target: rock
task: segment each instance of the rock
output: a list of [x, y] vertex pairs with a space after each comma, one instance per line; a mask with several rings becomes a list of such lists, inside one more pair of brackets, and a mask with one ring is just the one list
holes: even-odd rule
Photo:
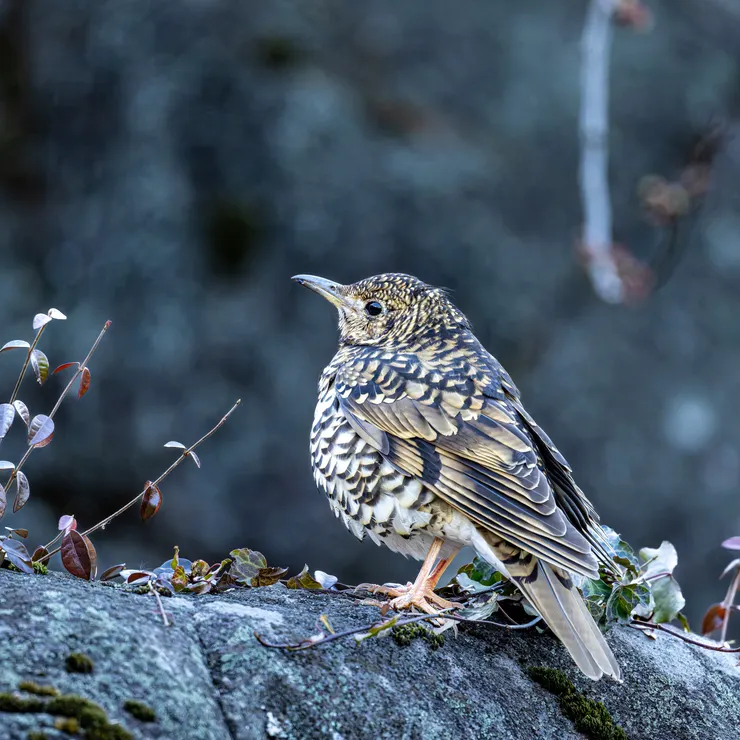
[[[206, 740], [250, 740], [258, 738], [397, 738], [427, 740], [439, 738], [556, 739], [582, 738], [554, 695], [530, 678], [528, 668], [545, 666], [554, 669], [558, 682], [569, 678], [582, 695], [602, 703], [630, 740], [702, 740], [737, 737], [737, 718], [740, 714], [740, 672], [733, 657], [707, 651], [661, 634], [655, 642], [628, 628], [614, 629], [608, 638], [624, 670], [624, 684], [603, 680], [594, 684], [580, 675], [559, 643], [551, 635], [483, 627], [463, 627], [456, 638], [449, 631], [439, 650], [419, 638], [404, 646], [391, 637], [355, 643], [352, 637], [303, 652], [290, 653], [261, 646], [254, 637], [255, 630], [269, 640], [290, 640], [311, 635], [321, 614], [326, 614], [336, 630], [359, 626], [378, 618], [377, 608], [357, 605], [349, 597], [288, 590], [282, 585], [212, 596], [176, 596], [162, 600], [175, 625], [164, 627], [153, 597], [61, 575], [27, 576], [0, 570], [0, 708], [3, 692], [14, 692], [21, 681], [31, 681], [91, 700], [137, 739]], [[64, 736], [52, 729], [53, 717], [45, 713], [0, 712], [4, 740], [26, 740], [29, 731], [44, 729], [50, 738]], [[68, 673], [64, 666], [69, 653], [81, 653], [93, 660], [93, 673]], [[141, 721], [123, 708], [132, 700], [155, 711], [155, 722]]]

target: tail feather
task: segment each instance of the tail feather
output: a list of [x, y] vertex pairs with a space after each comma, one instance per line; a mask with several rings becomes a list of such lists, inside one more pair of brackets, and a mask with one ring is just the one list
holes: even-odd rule
[[[605, 675], [609, 675], [621, 682], [621, 671], [615, 657], [587, 608], [582, 598], [574, 586], [565, 584], [551, 566], [541, 561], [528, 578], [515, 579], [521, 590], [541, 615], [543, 619], [564, 645], [584, 674], [595, 681]], [[570, 580], [564, 577], [566, 583]]]

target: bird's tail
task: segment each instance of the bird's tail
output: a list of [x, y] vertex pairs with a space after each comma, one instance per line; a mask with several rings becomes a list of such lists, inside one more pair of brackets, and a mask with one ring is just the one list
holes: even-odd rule
[[566, 573], [540, 561], [528, 577], [514, 579], [522, 592], [537, 610], [549, 627], [561, 641], [584, 674], [595, 681], [605, 675], [609, 675], [621, 682], [621, 671], [615, 657], [587, 608], [582, 598]]

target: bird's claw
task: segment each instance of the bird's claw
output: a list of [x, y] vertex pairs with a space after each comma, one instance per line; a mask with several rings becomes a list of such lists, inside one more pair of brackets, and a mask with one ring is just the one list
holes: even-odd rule
[[460, 605], [442, 598], [426, 585], [420, 585], [408, 583], [404, 586], [398, 586], [367, 584], [362, 584], [356, 588], [375, 594], [383, 594], [390, 597], [390, 601], [383, 602], [373, 599], [366, 599], [361, 603], [380, 607], [387, 605], [396, 612], [414, 608], [422, 613], [435, 614], [445, 610], [459, 608]]

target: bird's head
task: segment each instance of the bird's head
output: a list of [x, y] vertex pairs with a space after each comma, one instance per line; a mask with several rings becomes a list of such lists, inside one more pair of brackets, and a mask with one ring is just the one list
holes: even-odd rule
[[389, 343], [409, 343], [432, 334], [445, 334], [470, 328], [467, 319], [449, 300], [444, 290], [431, 286], [412, 276], [399, 273], [388, 273], [371, 277], [345, 286], [320, 277], [308, 275], [298, 275], [291, 278], [296, 282], [316, 292], [337, 307], [339, 315], [340, 345], [369, 345], [382, 346]]

